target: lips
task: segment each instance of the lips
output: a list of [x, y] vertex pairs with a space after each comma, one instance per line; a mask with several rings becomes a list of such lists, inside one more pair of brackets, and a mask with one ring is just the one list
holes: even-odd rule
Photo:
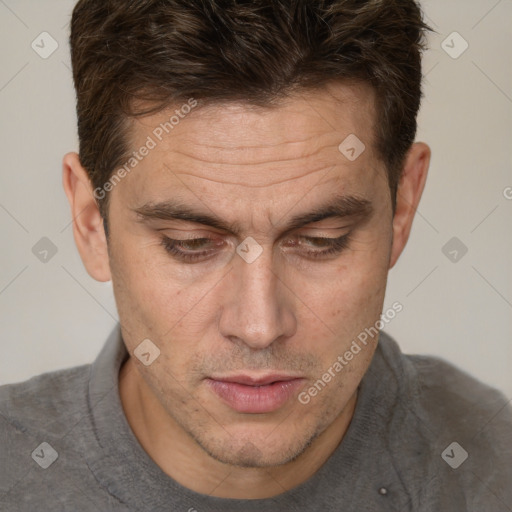
[[297, 393], [304, 382], [303, 378], [287, 375], [271, 374], [273, 375], [259, 376], [242, 375], [223, 377], [207, 378], [206, 382], [210, 388], [223, 402], [236, 411], [240, 413], [255, 414], [270, 413], [282, 407]]

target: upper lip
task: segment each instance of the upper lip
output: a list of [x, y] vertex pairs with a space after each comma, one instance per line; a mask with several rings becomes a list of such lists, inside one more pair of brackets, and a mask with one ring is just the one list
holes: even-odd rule
[[240, 384], [252, 386], [261, 386], [270, 384], [276, 382], [281, 382], [293, 380], [301, 378], [301, 377], [293, 375], [277, 374], [272, 374], [261, 376], [253, 376], [245, 374], [241, 374], [239, 375], [211, 377], [209, 377], [213, 380], [221, 382], [235, 383]]

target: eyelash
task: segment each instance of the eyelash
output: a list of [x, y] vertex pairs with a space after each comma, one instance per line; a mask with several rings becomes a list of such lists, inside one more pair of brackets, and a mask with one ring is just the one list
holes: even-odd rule
[[[210, 251], [198, 251], [188, 252], [184, 251], [179, 248], [183, 243], [189, 243], [192, 241], [212, 241], [212, 239], [207, 237], [196, 238], [192, 238], [181, 240], [172, 239], [164, 235], [161, 240], [161, 244], [168, 253], [177, 258], [188, 263], [192, 263], [213, 253]], [[298, 236], [296, 239], [308, 241], [316, 240], [329, 244], [327, 250], [321, 251], [317, 250], [311, 251], [305, 251], [307, 256], [311, 258], [323, 258], [340, 253], [347, 248], [350, 242], [350, 234], [346, 234], [337, 238], [323, 237], [312, 237]]]

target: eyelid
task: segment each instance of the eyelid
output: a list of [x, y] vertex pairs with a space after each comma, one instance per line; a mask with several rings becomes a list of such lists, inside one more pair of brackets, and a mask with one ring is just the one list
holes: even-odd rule
[[[183, 236], [182, 240], [183, 239], [196, 238], [207, 238], [222, 237], [226, 236], [226, 233], [212, 231], [212, 229], [204, 228], [199, 228], [195, 229], [191, 228], [183, 229], [165, 227], [163, 228], [154, 229], [157, 233], [161, 233], [165, 236], [175, 239], [174, 236]], [[176, 235], [177, 232], [180, 235]]]
[[[305, 233], [298, 230], [296, 232], [283, 234], [277, 241], [278, 242], [294, 239], [313, 239], [338, 240], [349, 233], [348, 231], [341, 235], [333, 236], [328, 234], [327, 231], [334, 231], [347, 230], [349, 226], [342, 226], [344, 227], [332, 228], [307, 228], [318, 231], [315, 233], [307, 232]], [[219, 242], [224, 239], [226, 235], [209, 233], [205, 234], [192, 233], [191, 231], [179, 230], [183, 232], [184, 236], [183, 237], [173, 234], [166, 233], [161, 235], [169, 242], [174, 242], [178, 243], [183, 242], [187, 242], [197, 240], [202, 240], [216, 242], [220, 245]], [[170, 231], [167, 229], [162, 229], [158, 232], [165, 231]]]
[[342, 226], [344, 227], [332, 228], [304, 228], [288, 235], [289, 236], [298, 236], [314, 238], [338, 238], [344, 235], [340, 235], [340, 232], [344, 231], [345, 233], [349, 233], [350, 227], [348, 226]]
[[[184, 240], [191, 238], [213, 238], [217, 237], [228, 238], [233, 238], [232, 234], [224, 231], [220, 231], [213, 227], [209, 226], [202, 227], [202, 225], [184, 221], [179, 221], [181, 228], [177, 227], [172, 227], [168, 225], [164, 227], [155, 228], [155, 232], [165, 232], [169, 239]], [[324, 236], [327, 238], [336, 231], [352, 229], [357, 222], [357, 217], [351, 217], [344, 219], [337, 219], [337, 222], [344, 222], [342, 226], [329, 227], [312, 225], [305, 225], [283, 233], [277, 238], [276, 243], [289, 237], [298, 236], [309, 236], [303, 233], [304, 230], [307, 234], [310, 230], [322, 233], [311, 236], [316, 237]], [[332, 222], [336, 219], [331, 218], [318, 221], [320, 223]], [[175, 233], [183, 233], [183, 238], [176, 238]], [[194, 236], [186, 236], [192, 234]]]
[[[186, 242], [189, 240], [210, 240], [209, 238], [203, 237], [199, 237], [180, 240], [175, 240], [164, 235], [161, 239], [161, 244], [168, 253], [181, 263], [190, 264], [206, 262], [215, 257], [218, 253], [215, 246], [213, 249], [209, 247], [197, 250], [184, 250], [179, 248], [180, 242]], [[321, 261], [323, 260], [327, 261], [333, 257], [337, 257], [348, 247], [351, 240], [351, 232], [335, 238], [333, 237], [314, 237], [298, 236], [297, 239], [301, 240], [330, 240], [329, 244], [325, 247], [317, 247], [311, 246], [299, 251], [306, 259]], [[293, 254], [296, 244], [289, 249]], [[225, 243], [221, 240], [221, 244]]]

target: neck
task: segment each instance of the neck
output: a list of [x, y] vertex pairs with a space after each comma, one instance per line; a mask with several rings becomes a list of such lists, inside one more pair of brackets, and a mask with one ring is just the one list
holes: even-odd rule
[[229, 465], [214, 459], [169, 416], [140, 375], [130, 357], [122, 367], [119, 376], [119, 389], [122, 406], [128, 422], [139, 443], [158, 466], [169, 476], [185, 487], [195, 492], [222, 498], [245, 499], [260, 499], [273, 497], [301, 484], [311, 477], [327, 460], [339, 445], [349, 425], [354, 413], [357, 397], [357, 391], [351, 398], [339, 416], [309, 446], [299, 457], [284, 465], [264, 468], [245, 468]]

